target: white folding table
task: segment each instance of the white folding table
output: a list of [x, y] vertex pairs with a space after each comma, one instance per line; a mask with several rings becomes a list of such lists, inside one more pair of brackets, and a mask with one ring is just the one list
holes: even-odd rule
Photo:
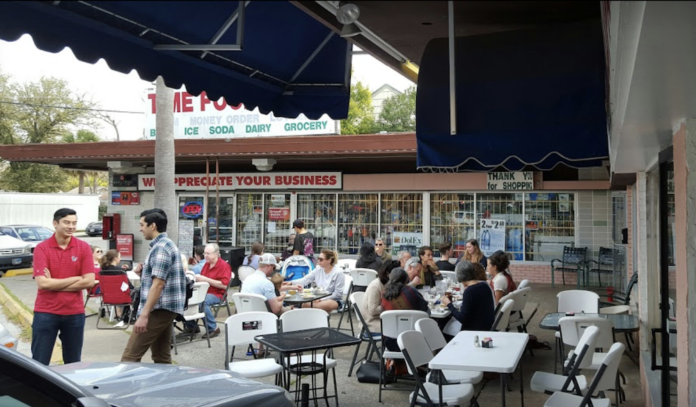
[[[502, 405], [505, 406], [506, 376], [516, 370], [529, 338], [528, 334], [522, 333], [479, 331], [461, 331], [430, 361], [429, 368], [433, 370], [459, 370], [489, 372], [496, 372], [500, 374], [502, 397]], [[493, 348], [474, 347], [475, 336], [479, 337], [480, 342], [486, 337], [492, 338]], [[522, 368], [520, 364], [520, 390], [522, 405], [524, 407], [524, 385]], [[439, 384], [440, 400], [442, 400], [442, 388]]]

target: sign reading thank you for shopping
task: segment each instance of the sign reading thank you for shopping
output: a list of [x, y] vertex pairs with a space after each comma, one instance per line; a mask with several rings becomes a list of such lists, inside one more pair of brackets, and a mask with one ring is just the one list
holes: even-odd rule
[[534, 173], [530, 171], [525, 172], [491, 172], [487, 174], [487, 190], [503, 190], [507, 191], [522, 190], [534, 190]]
[[[339, 134], [337, 122], [326, 115], [322, 116], [319, 120], [311, 120], [302, 115], [293, 119], [279, 118], [271, 114], [262, 114], [256, 109], [247, 111], [243, 105], [234, 106], [228, 105], [224, 99], [217, 101], [209, 100], [204, 91], [200, 96], [194, 96], [184, 91], [174, 93], [174, 137], [182, 139], [238, 138], [272, 136], [318, 135]], [[149, 138], [154, 139], [156, 135], [156, 93], [148, 93], [146, 100], [146, 133]]]

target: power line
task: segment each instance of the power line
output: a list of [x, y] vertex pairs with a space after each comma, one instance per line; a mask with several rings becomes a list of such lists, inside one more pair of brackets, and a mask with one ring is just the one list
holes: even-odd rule
[[144, 114], [144, 112], [131, 111], [113, 110], [105, 109], [87, 108], [83, 108], [67, 106], [59, 106], [47, 105], [33, 104], [21, 102], [4, 101], [0, 101], [0, 104], [7, 104], [34, 107], [51, 108], [71, 110], [77, 110], [90, 111], [112, 113], [137, 114]]

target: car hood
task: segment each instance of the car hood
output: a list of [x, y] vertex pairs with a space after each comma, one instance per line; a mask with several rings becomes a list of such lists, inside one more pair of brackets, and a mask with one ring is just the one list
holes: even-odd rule
[[4, 249], [25, 248], [27, 245], [27, 243], [8, 235], [0, 235], [0, 249]]
[[243, 378], [229, 371], [202, 368], [152, 364], [127, 363], [80, 362], [66, 365], [50, 366], [54, 370], [98, 397], [116, 406], [138, 406], [153, 407], [169, 405], [191, 406], [223, 405], [228, 402], [236, 406], [256, 406], [263, 405], [288, 406], [295, 405], [285, 397], [285, 389]]

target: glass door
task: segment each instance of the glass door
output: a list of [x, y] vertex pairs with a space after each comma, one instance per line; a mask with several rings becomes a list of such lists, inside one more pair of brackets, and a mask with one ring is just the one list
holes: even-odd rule
[[263, 194], [238, 193], [237, 198], [236, 246], [245, 248], [245, 252], [249, 253], [254, 242], [262, 242], [263, 220], [263, 203]]
[[204, 238], [205, 226], [205, 197], [201, 194], [179, 194], [179, 209], [178, 213], [180, 228], [181, 230], [182, 224], [188, 224], [181, 221], [192, 222], [193, 224], [192, 228], [193, 241], [192, 243], [186, 242], [180, 242], [180, 245], [187, 247], [192, 244], [192, 247], [202, 245], [205, 240]]
[[288, 246], [288, 240], [289, 236], [292, 232], [290, 214], [291, 198], [290, 194], [279, 193], [277, 194], [265, 194], [265, 201], [264, 205], [265, 211], [265, 217], [264, 221], [265, 229], [264, 244], [266, 253], [281, 254]]
[[228, 193], [219, 193], [219, 202], [216, 192], [211, 192], [208, 197], [207, 213], [206, 217], [207, 221], [207, 241], [211, 243], [216, 243], [221, 246], [233, 246], [234, 217], [234, 194]]

